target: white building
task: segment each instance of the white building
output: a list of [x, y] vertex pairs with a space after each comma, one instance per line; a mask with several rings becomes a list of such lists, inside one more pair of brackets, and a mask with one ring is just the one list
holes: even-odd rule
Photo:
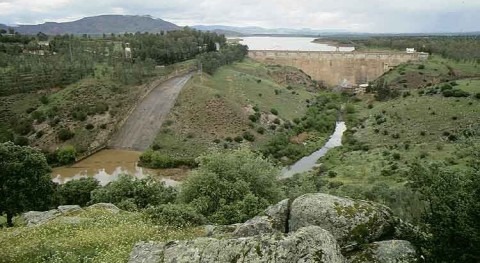
[[406, 53], [415, 53], [416, 52], [415, 48], [406, 48]]

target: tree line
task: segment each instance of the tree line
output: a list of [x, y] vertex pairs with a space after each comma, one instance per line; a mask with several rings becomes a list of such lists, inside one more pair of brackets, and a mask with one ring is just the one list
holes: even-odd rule
[[[226, 45], [225, 36], [214, 33], [197, 31], [189, 28], [162, 34], [139, 33], [99, 38], [89, 38], [66, 35], [50, 37], [48, 45], [40, 44], [39, 40], [44, 38], [42, 33], [35, 37], [16, 34], [10, 35], [0, 35], [0, 95], [8, 95], [55, 87], [61, 87], [75, 82], [87, 76], [93, 76], [95, 69], [95, 65], [101, 63], [113, 69], [114, 74], [109, 75], [111, 79], [126, 84], [137, 84], [150, 75], [155, 65], [168, 65], [195, 58], [199, 54], [213, 51]], [[128, 42], [132, 50], [132, 59], [127, 59], [123, 51]]]

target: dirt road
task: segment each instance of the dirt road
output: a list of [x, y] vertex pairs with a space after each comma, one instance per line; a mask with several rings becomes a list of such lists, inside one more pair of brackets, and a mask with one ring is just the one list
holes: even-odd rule
[[166, 117], [173, 106], [178, 95], [184, 86], [191, 77], [192, 73], [174, 78], [162, 83], [151, 91], [136, 107], [120, 129], [109, 142], [109, 147], [116, 149], [125, 149], [143, 151], [147, 149], [154, 140], [162, 125]]

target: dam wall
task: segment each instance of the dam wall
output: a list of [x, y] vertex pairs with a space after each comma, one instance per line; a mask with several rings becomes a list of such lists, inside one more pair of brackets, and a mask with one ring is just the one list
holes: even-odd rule
[[356, 85], [372, 81], [379, 77], [394, 67], [410, 61], [420, 61], [428, 59], [428, 54], [420, 52], [409, 53], [403, 52], [334, 52], [312, 51], [287, 51], [265, 50], [250, 50], [248, 56], [253, 59], [264, 63], [291, 66], [301, 69], [315, 80], [322, 81], [328, 86], [347, 85]]

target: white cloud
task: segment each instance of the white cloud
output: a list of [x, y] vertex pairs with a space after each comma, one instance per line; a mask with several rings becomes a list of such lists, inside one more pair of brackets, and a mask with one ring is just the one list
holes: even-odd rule
[[475, 30], [480, 31], [480, 27], [475, 18], [480, 11], [480, 0], [364, 0], [360, 1], [348, 0], [240, 0], [233, 1], [225, 0], [177, 0], [173, 1], [161, 0], [146, 0], [142, 1], [124, 0], [104, 0], [100, 1], [84, 0], [45, 0], [41, 1], [23, 0], [0, 0], [0, 23], [12, 24], [17, 23], [39, 23], [47, 21], [65, 21], [69, 19], [102, 14], [127, 14], [150, 15], [184, 25], [207, 24], [220, 24], [240, 26], [285, 27], [324, 29], [343, 29], [352, 31], [379, 32], [471, 31]]

